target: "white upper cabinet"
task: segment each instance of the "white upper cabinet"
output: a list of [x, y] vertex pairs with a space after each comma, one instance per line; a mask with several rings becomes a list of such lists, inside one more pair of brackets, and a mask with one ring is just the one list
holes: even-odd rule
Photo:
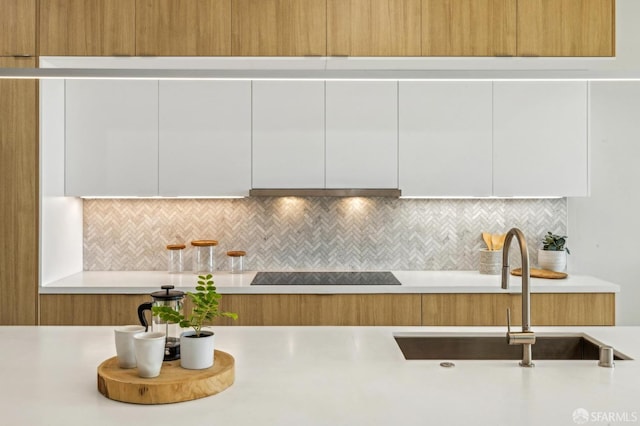
[[352, 82], [326, 81], [326, 188], [398, 188], [398, 137], [397, 82]]
[[586, 82], [494, 82], [494, 147], [493, 152], [494, 196], [588, 196], [588, 140], [587, 127], [588, 91]]
[[158, 81], [98, 80], [67, 80], [65, 92], [66, 115], [65, 194], [75, 196], [155, 196], [158, 192]]
[[325, 184], [325, 164], [324, 160], [325, 140], [325, 83], [321, 81], [254, 81], [253, 86], [253, 160], [253, 188], [323, 188]]
[[251, 185], [251, 81], [159, 81], [159, 196], [247, 196]]
[[492, 195], [492, 82], [399, 82], [399, 186], [404, 196], [426, 197], [469, 196], [481, 197]]

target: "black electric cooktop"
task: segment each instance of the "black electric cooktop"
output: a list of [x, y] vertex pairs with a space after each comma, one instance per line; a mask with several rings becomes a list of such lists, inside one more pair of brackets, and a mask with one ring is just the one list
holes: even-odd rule
[[258, 272], [250, 285], [399, 285], [401, 284], [391, 272]]

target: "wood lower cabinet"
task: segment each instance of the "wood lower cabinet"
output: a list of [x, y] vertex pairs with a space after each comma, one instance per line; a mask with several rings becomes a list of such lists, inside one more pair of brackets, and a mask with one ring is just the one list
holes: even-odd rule
[[517, 0], [422, 0], [422, 56], [516, 56], [516, 20]]
[[512, 308], [512, 318], [517, 316], [513, 309], [513, 296], [506, 294], [424, 294], [422, 298], [422, 325], [435, 326], [489, 326], [506, 324], [506, 314], [507, 308]]
[[517, 17], [517, 52], [518, 56], [606, 57], [615, 55], [615, 0], [518, 0]]
[[36, 56], [36, 0], [0, 0], [0, 56]]
[[[424, 294], [422, 298], [422, 324], [426, 326], [506, 326], [506, 309], [511, 308], [511, 325], [521, 325], [521, 296], [516, 294]], [[532, 326], [570, 326], [581, 325], [586, 326], [615, 325], [615, 295], [611, 293], [537, 293], [531, 295], [531, 320]]]
[[327, 56], [421, 56], [421, 0], [327, 0]]
[[[565, 294], [557, 293], [550, 293], [546, 294], [532, 294], [531, 310], [532, 324], [541, 326], [560, 325], [572, 326], [583, 325], [603, 326], [608, 325], [615, 325], [615, 295], [608, 293]], [[516, 295], [516, 305], [521, 305], [520, 297]]]
[[137, 308], [140, 304], [151, 301], [151, 297], [147, 295], [112, 295], [79, 294], [49, 295], [41, 294], [40, 299], [40, 325], [120, 325], [139, 324], [137, 313]]
[[[392, 325], [405, 326], [420, 325], [421, 300], [419, 295], [348, 294], [330, 295], [224, 295], [221, 302], [221, 310], [235, 312], [239, 315], [238, 320], [218, 319], [215, 324], [234, 325], [347, 325], [357, 326]], [[121, 325], [138, 323], [137, 308], [139, 304], [152, 300], [149, 295], [41, 295], [41, 325]], [[184, 312], [190, 312], [191, 304], [187, 301]]]
[[[35, 325], [37, 321], [38, 283], [38, 152], [38, 119], [37, 80], [0, 79], [0, 276], [0, 299], [2, 303], [0, 310], [0, 325]], [[33, 68], [37, 66], [37, 60], [33, 58], [0, 57], [0, 68]]]
[[231, 54], [231, 0], [136, 0], [135, 9], [136, 55], [141, 56], [227, 56]]
[[40, 0], [39, 37], [40, 56], [135, 56], [135, 2], [130, 0]]
[[[238, 313], [238, 320], [219, 318], [214, 323], [221, 325], [256, 326], [306, 326], [311, 325], [362, 326], [506, 326], [506, 309], [511, 307], [512, 325], [520, 325], [521, 307], [520, 296], [516, 294], [275, 294], [224, 294], [220, 306], [221, 310]], [[152, 299], [147, 295], [40, 295], [40, 325], [121, 325], [138, 323], [137, 306]], [[550, 293], [546, 294], [533, 294], [531, 300], [532, 326], [615, 325], [615, 295], [611, 293]], [[191, 305], [188, 300], [185, 304], [185, 313], [190, 311]]]
[[222, 298], [221, 309], [238, 313], [238, 320], [223, 319], [219, 322], [228, 325], [325, 325], [348, 326], [375, 326], [390, 325], [405, 326], [420, 325], [421, 300], [419, 295], [381, 294], [330, 294], [326, 295], [310, 294], [298, 295], [226, 295]]
[[326, 0], [232, 0], [232, 56], [326, 56]]

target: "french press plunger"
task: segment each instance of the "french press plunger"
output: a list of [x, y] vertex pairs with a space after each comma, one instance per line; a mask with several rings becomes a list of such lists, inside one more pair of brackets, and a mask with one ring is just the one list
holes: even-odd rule
[[[162, 285], [162, 291], [150, 293], [154, 301], [141, 304], [138, 308], [138, 315], [141, 325], [145, 326], [145, 331], [148, 331], [149, 326], [144, 313], [145, 309], [151, 311], [152, 307], [167, 306], [182, 314], [183, 308], [184, 292], [175, 290], [173, 285]], [[176, 360], [180, 358], [180, 329], [179, 324], [162, 320], [159, 316], [152, 315], [151, 331], [156, 332], [163, 332], [166, 336], [164, 361]]]

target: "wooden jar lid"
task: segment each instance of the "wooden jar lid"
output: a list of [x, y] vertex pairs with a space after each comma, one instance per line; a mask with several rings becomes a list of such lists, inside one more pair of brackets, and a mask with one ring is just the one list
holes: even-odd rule
[[182, 244], [170, 244], [165, 247], [169, 250], [181, 250], [186, 248], [186, 245]]
[[234, 257], [238, 257], [245, 256], [246, 254], [246, 252], [244, 251], [228, 251], [227, 254], [227, 256]]
[[216, 246], [218, 245], [218, 241], [214, 240], [195, 240], [190, 242], [192, 246], [203, 247], [212, 246]]

